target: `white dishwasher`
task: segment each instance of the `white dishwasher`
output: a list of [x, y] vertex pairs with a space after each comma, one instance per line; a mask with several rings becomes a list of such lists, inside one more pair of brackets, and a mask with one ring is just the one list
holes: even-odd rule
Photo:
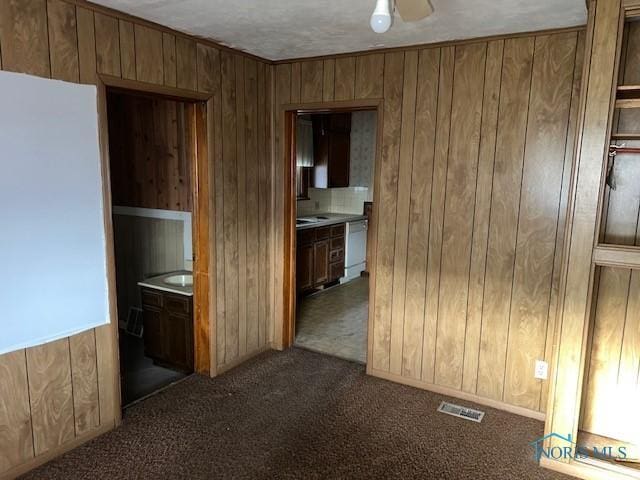
[[368, 221], [365, 219], [355, 221], [346, 223], [345, 248], [346, 253], [345, 258], [345, 274], [340, 283], [344, 283], [360, 276], [361, 272], [366, 270], [367, 233]]

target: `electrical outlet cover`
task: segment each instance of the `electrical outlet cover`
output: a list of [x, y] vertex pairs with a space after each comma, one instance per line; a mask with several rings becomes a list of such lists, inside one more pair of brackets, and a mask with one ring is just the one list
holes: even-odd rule
[[544, 380], [548, 378], [548, 366], [547, 362], [540, 360], [536, 360], [535, 367], [534, 377], [537, 379], [541, 379]]

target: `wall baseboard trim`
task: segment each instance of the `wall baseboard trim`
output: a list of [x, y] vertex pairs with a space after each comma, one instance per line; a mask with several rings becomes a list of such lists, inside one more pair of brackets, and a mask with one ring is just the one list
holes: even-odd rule
[[638, 480], [637, 470], [629, 470], [629, 475], [618, 471], [625, 467], [613, 466], [615, 469], [606, 468], [606, 464], [601, 467], [590, 463], [589, 464], [578, 461], [573, 461], [569, 463], [542, 457], [540, 460], [540, 466], [544, 468], [568, 475], [587, 480]]
[[261, 354], [265, 352], [273, 349], [272, 344], [267, 344], [257, 349], [244, 355], [236, 358], [228, 363], [224, 364], [218, 365], [217, 370], [217, 376], [227, 372], [232, 369], [242, 364], [248, 360]]
[[25, 463], [16, 466], [4, 472], [0, 472], [0, 480], [12, 480], [68, 452], [93, 439], [115, 428], [115, 422], [108, 422], [90, 431], [77, 437], [73, 440], [48, 451], [38, 456], [31, 459]]
[[405, 377], [371, 368], [367, 368], [367, 374], [380, 378], [402, 384], [429, 391], [435, 393], [464, 400], [511, 413], [523, 416], [544, 422], [546, 417], [545, 413], [509, 404], [451, 388], [429, 383], [424, 381]]

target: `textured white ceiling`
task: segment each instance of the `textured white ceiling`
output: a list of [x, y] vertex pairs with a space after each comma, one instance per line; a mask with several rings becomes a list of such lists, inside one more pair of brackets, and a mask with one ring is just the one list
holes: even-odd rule
[[375, 34], [369, 27], [369, 19], [376, 0], [91, 0], [97, 3], [188, 33], [209, 39], [272, 60], [278, 60], [359, 51], [375, 48], [402, 46], [579, 25], [586, 24], [585, 0], [431, 0], [436, 13], [421, 22], [406, 24], [397, 16], [390, 31], [384, 34]]

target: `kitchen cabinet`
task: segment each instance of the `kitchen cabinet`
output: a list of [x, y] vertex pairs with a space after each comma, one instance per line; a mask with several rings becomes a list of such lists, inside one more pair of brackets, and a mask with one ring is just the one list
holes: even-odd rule
[[192, 372], [194, 368], [193, 335], [192, 297], [143, 287], [142, 292], [143, 318], [144, 327], [143, 334], [145, 355], [159, 365], [185, 372]]
[[344, 272], [345, 224], [297, 230], [296, 280], [297, 289], [299, 293], [311, 290], [339, 280]]
[[336, 188], [349, 186], [350, 160], [351, 113], [342, 113], [338, 114], [322, 114], [313, 116], [314, 150], [313, 187], [318, 188]]

